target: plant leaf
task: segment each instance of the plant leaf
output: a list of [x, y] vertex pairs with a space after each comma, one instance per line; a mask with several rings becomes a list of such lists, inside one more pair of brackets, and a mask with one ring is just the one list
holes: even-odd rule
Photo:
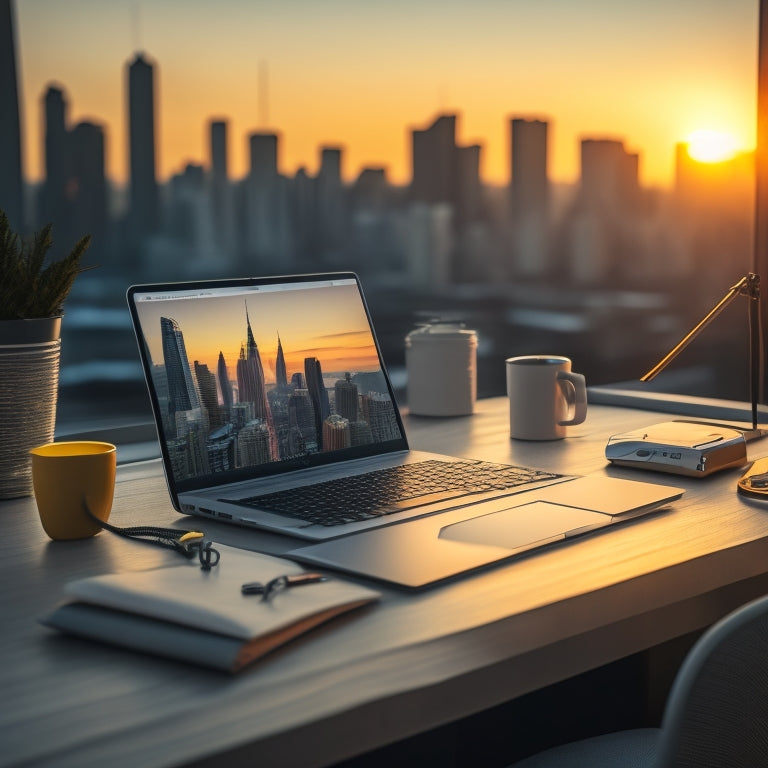
[[12, 232], [6, 214], [0, 209], [0, 319], [34, 318], [55, 316], [62, 313], [64, 303], [78, 274], [82, 271], [81, 261], [90, 244], [91, 236], [85, 236], [79, 240], [69, 254], [46, 265], [46, 259], [53, 243], [52, 226], [48, 224], [35, 234], [30, 242], [23, 242], [18, 234]]

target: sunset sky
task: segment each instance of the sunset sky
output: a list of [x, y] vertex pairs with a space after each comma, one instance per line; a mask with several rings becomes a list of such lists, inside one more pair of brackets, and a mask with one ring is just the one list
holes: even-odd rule
[[317, 357], [321, 362], [323, 373], [373, 371], [381, 368], [357, 288], [353, 285], [275, 293], [244, 294], [223, 298], [209, 299], [204, 303], [186, 300], [139, 302], [138, 308], [153, 364], [163, 364], [160, 317], [169, 317], [176, 320], [182, 332], [191, 369], [196, 361], [207, 364], [211, 373], [216, 373], [219, 351], [223, 352], [230, 378], [234, 378], [241, 345], [247, 342], [246, 299], [251, 326], [268, 383], [274, 382], [278, 332], [282, 343], [289, 380], [293, 373], [304, 372], [304, 357]]
[[158, 132], [158, 172], [163, 181], [190, 162], [208, 164], [207, 123], [213, 116], [230, 118], [230, 174], [237, 179], [245, 173], [247, 133], [272, 129], [280, 133], [280, 171], [292, 175], [300, 165], [315, 174], [321, 145], [345, 146], [343, 174], [353, 180], [365, 165], [386, 166], [391, 183], [404, 183], [410, 179], [410, 130], [427, 126], [439, 112], [459, 112], [458, 142], [483, 144], [482, 175], [488, 183], [508, 183], [510, 116], [538, 116], [550, 120], [550, 173], [555, 181], [573, 182], [579, 174], [579, 141], [582, 136], [619, 138], [641, 155], [641, 182], [668, 186], [672, 183], [674, 146], [698, 129], [729, 133], [739, 150], [754, 149], [755, 136], [758, 0], [538, 0], [323, 0], [144, 0], [16, 0], [17, 41], [22, 97], [25, 175], [34, 181], [40, 177], [42, 137], [41, 97], [50, 82], [64, 87], [70, 106], [70, 121], [93, 120], [107, 126], [107, 174], [118, 182], [125, 179], [125, 64], [141, 49], [157, 64]]

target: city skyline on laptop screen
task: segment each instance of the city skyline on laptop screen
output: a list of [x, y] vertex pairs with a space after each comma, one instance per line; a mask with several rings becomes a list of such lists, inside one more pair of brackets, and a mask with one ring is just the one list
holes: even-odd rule
[[368, 455], [405, 438], [356, 279], [348, 279], [223, 285], [137, 287], [131, 289], [143, 347], [142, 351], [167, 464], [176, 483], [252, 471], [265, 474], [325, 462], [343, 454]]

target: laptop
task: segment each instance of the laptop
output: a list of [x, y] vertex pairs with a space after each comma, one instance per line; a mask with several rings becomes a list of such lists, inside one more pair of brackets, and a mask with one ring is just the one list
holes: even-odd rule
[[539, 468], [517, 467], [411, 450], [358, 278], [353, 272], [131, 286], [127, 296], [157, 428], [166, 479], [174, 508], [179, 512], [284, 534], [306, 542], [286, 554], [298, 560], [415, 588], [651, 511], [682, 495], [681, 488], [602, 477], [579, 477]]

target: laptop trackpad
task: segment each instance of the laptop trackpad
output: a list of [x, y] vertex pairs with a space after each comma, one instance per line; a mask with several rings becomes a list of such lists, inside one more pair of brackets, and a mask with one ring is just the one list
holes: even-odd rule
[[536, 501], [495, 512], [445, 526], [440, 530], [439, 537], [453, 541], [504, 548], [514, 550], [537, 542], [554, 541], [609, 524], [611, 520], [611, 515], [540, 501]]

